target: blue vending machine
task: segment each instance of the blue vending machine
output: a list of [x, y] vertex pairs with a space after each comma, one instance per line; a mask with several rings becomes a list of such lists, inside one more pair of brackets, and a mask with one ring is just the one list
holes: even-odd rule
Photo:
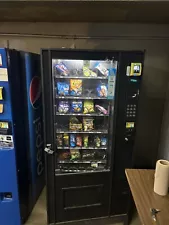
[[44, 147], [43, 134], [42, 95], [40, 67], [40, 56], [36, 54], [21, 52], [14, 50], [4, 49], [0, 49], [0, 224], [5, 225], [19, 225], [25, 222], [30, 214], [45, 184], [44, 173], [44, 162], [43, 151]]

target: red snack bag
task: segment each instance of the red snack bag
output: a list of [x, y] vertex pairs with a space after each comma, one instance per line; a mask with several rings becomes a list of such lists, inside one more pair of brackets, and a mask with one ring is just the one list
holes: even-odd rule
[[82, 147], [82, 137], [79, 135], [77, 135], [76, 140], [76, 146], [81, 147]]

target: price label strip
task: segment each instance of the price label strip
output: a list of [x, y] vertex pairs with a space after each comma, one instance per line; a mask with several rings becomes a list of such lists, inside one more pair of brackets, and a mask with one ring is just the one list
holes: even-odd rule
[[108, 93], [107, 98], [110, 99], [114, 99], [115, 89], [116, 80], [117, 68], [117, 61], [114, 61], [112, 65], [111, 63], [111, 68], [109, 69], [108, 84]]

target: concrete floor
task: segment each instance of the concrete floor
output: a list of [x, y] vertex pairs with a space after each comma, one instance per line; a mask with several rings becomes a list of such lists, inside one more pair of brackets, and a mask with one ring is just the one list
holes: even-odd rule
[[[25, 225], [47, 225], [47, 221], [46, 206], [46, 194], [45, 189], [44, 189], [34, 208], [31, 215], [30, 216], [28, 220]], [[130, 225], [141, 225], [141, 224], [137, 215], [137, 213], [136, 212], [133, 216], [133, 217], [132, 221]], [[117, 224], [112, 224], [115, 225], [123, 225], [123, 223], [115, 223]], [[71, 225], [71, 223], [69, 224]]]

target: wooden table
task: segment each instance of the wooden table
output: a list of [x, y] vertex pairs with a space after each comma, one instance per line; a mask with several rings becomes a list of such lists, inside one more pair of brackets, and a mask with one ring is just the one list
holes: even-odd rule
[[[143, 225], [169, 225], [169, 195], [163, 197], [158, 195], [153, 191], [154, 179], [154, 170], [134, 169], [127, 169], [125, 170], [128, 182], [133, 196], [136, 206], [140, 219]], [[154, 222], [151, 217], [150, 210], [150, 208], [154, 208], [162, 210], [157, 215], [157, 222]]]

